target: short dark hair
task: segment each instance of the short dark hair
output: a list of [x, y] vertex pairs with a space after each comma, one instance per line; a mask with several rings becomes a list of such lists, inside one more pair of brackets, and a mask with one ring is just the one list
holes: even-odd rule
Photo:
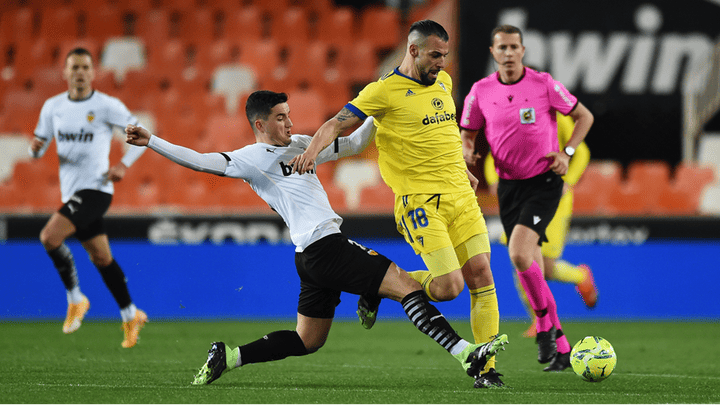
[[253, 126], [255, 120], [259, 118], [265, 120], [267, 120], [271, 112], [272, 108], [278, 104], [287, 102], [288, 98], [287, 93], [278, 93], [266, 90], [260, 90], [252, 93], [247, 99], [245, 110], [247, 118], [251, 126]]
[[493, 46], [494, 42], [494, 38], [497, 33], [501, 32], [507, 34], [519, 34], [521, 45], [522, 43], [522, 34], [521, 30], [517, 27], [507, 24], [499, 26], [494, 29], [491, 34], [491, 40], [490, 45]]
[[67, 59], [72, 55], [86, 55], [90, 57], [92, 61], [93, 59], [91, 52], [85, 48], [79, 47], [78, 47], [69, 51], [66, 56], [65, 60], [67, 63]]
[[445, 42], [449, 41], [449, 36], [446, 30], [438, 23], [432, 20], [427, 19], [414, 22], [411, 26], [409, 30], [409, 34], [416, 31], [420, 33], [426, 38], [431, 35], [435, 35]]

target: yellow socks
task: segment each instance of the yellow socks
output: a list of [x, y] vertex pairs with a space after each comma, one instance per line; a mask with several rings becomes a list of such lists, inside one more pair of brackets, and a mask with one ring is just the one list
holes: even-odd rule
[[585, 273], [582, 269], [567, 262], [563, 260], [557, 260], [554, 267], [552, 275], [552, 280], [575, 284], [575, 285], [579, 284], [583, 281], [585, 277]]
[[[470, 290], [471, 303], [470, 320], [472, 332], [476, 343], [482, 343], [490, 341], [492, 337], [499, 333], [499, 312], [496, 292], [494, 284], [476, 289]], [[483, 372], [495, 367], [495, 356], [488, 361], [488, 362]]]

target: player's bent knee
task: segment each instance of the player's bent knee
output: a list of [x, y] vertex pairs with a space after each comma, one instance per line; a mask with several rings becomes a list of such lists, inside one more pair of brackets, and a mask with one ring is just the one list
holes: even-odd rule
[[433, 280], [431, 284], [431, 291], [433, 298], [439, 301], [447, 301], [455, 299], [460, 294], [464, 288], [464, 281], [462, 278], [452, 277], [440, 277]]

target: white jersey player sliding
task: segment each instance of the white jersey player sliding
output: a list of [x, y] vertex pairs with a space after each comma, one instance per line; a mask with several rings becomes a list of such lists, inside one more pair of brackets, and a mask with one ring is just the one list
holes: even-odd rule
[[[332, 210], [325, 192], [316, 174], [311, 172], [302, 175], [294, 173], [288, 162], [303, 151], [311, 141], [311, 136], [291, 134], [290, 108], [285, 94], [259, 90], [249, 96], [246, 106], [246, 114], [256, 136], [256, 143], [231, 152], [203, 154], [168, 142], [135, 125], [128, 125], [126, 129], [128, 143], [149, 148], [177, 163], [193, 170], [242, 179], [282, 217], [290, 230], [292, 240], [296, 247], [295, 261], [300, 280], [300, 289], [296, 330], [275, 331], [255, 341], [232, 349], [222, 342], [213, 342], [206, 362], [195, 377], [193, 385], [209, 384], [224, 373], [244, 365], [283, 359], [289, 356], [303, 356], [317, 351], [326, 341], [342, 291], [361, 296], [358, 312], [364, 327], [369, 328], [374, 323], [380, 298], [385, 297], [400, 302], [409, 318], [419, 330], [432, 338], [458, 360], [469, 375], [476, 378], [485, 365], [507, 342], [507, 336], [501, 334], [486, 344], [472, 344], [460, 337], [435, 307], [429, 302], [420, 285], [386, 257], [347, 239], [340, 231], [341, 218]], [[361, 127], [347, 137], [341, 137], [318, 155], [316, 164], [359, 153], [373, 140], [375, 126], [369, 118]]]

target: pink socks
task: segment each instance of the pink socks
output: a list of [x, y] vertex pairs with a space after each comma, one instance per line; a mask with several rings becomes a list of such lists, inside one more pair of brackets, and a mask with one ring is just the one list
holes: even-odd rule
[[[516, 270], [520, 281], [526, 293], [530, 303], [536, 314], [537, 320], [537, 332], [548, 332], [553, 326], [559, 331], [563, 330], [557, 313], [557, 306], [554, 298], [544, 277], [542, 270], [534, 260], [529, 269], [525, 271]], [[566, 337], [563, 335], [557, 337], [557, 344], [558, 352], [562, 353], [566, 353], [570, 351], [570, 347]]]

